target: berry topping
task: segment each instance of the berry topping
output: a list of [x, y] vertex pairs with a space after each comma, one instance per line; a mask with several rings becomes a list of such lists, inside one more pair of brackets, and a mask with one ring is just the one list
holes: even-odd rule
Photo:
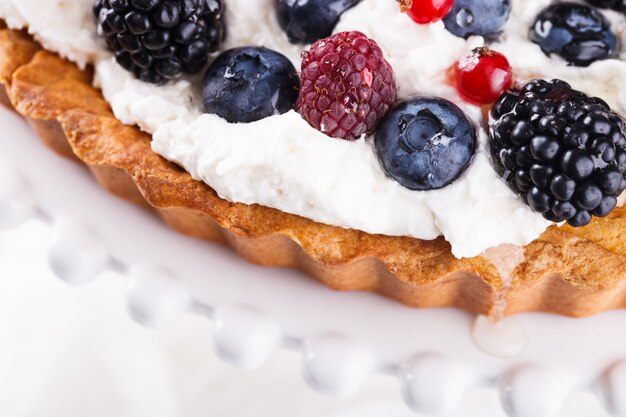
[[193, 74], [202, 70], [208, 62], [209, 54], [217, 50], [224, 37], [225, 30], [222, 18], [223, 11], [222, 0], [95, 0], [93, 10], [98, 20], [98, 32], [105, 40], [108, 47], [115, 55], [117, 62], [141, 80], [151, 83], [159, 84], [179, 78], [184, 74]]
[[616, 36], [612, 31], [608, 22], [601, 13], [590, 7], [581, 4], [565, 2], [566, 3], [557, 3], [543, 10], [537, 18], [531, 30], [530, 39], [539, 45], [544, 53], [548, 55], [553, 53], [559, 55], [572, 65], [584, 67], [589, 65], [596, 61], [606, 59], [615, 55], [617, 43]]
[[399, 0], [402, 12], [406, 12], [411, 19], [420, 24], [426, 24], [435, 22], [441, 20], [449, 13], [453, 6], [454, 0]]
[[479, 104], [487, 104], [495, 102], [501, 95], [511, 87], [512, 81], [512, 71], [509, 63], [506, 57], [499, 53], [484, 47], [474, 49], [472, 53], [466, 56], [459, 61], [456, 67], [456, 82], [459, 93], [462, 97], [471, 102]]
[[228, 50], [217, 57], [207, 70], [203, 83], [203, 97], [205, 109], [208, 113], [216, 114], [232, 123], [247, 123], [259, 120], [273, 115], [284, 113], [293, 109], [298, 96], [298, 88], [299, 80], [297, 72], [292, 63], [284, 56], [274, 51], [261, 47], [247, 47]]
[[568, 221], [571, 226], [579, 227], [588, 224], [593, 216], [606, 217], [616, 206], [618, 197], [626, 188], [626, 130], [622, 118], [612, 112], [608, 105], [600, 99], [589, 97], [559, 80], [535, 80], [525, 85], [521, 91], [511, 91], [504, 94], [492, 109], [490, 127], [490, 143], [495, 169], [532, 209], [543, 214], [546, 219], [556, 222]]
[[362, 0], [277, 0], [277, 9], [278, 22], [287, 35], [291, 43], [298, 44], [310, 44], [320, 39], [325, 38], [331, 35], [342, 14], [347, 10], [357, 5]]
[[455, 0], [454, 4], [450, 12], [444, 19], [444, 23], [449, 32], [455, 35], [466, 39], [475, 35], [487, 37], [493, 37], [499, 33], [507, 21], [511, 11], [511, 6], [509, 0]]
[[400, 104], [388, 113], [380, 124], [375, 137], [375, 148], [383, 168], [388, 175], [407, 188], [420, 191], [440, 189], [452, 183], [467, 169], [477, 146], [477, 141], [474, 127], [465, 114], [455, 104], [440, 98], [426, 98], [420, 97]]
[[381, 49], [376, 43], [360, 32], [342, 32], [317, 42], [307, 51], [303, 53], [301, 73], [301, 88], [297, 106], [302, 117], [313, 127], [331, 137], [349, 140], [355, 140], [365, 134], [371, 134], [375, 129], [378, 122], [385, 114], [396, 99], [396, 82], [392, 68], [384, 58]]
[[603, 8], [608, 8], [623, 12], [626, 12], [626, 0], [585, 0], [590, 4], [596, 7]]

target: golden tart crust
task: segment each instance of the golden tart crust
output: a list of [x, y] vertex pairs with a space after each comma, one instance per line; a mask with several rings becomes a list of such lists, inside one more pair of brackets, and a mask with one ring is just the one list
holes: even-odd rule
[[589, 226], [580, 229], [553, 226], [534, 242], [524, 248], [524, 261], [516, 266], [510, 277], [501, 277], [496, 267], [485, 257], [457, 260], [451, 253], [449, 244], [442, 238], [430, 241], [404, 237], [389, 237], [329, 226], [263, 206], [232, 203], [219, 198], [211, 188], [192, 179], [184, 170], [154, 153], [150, 147], [150, 136], [117, 120], [99, 90], [92, 87], [92, 73], [44, 50], [25, 33], [3, 29], [0, 21], [0, 102], [11, 106], [31, 124], [44, 143], [57, 153], [83, 163], [105, 189], [129, 201], [151, 208], [173, 229], [190, 236], [228, 244], [247, 260], [260, 265], [293, 267], [301, 270], [334, 289], [374, 291], [413, 307], [458, 307], [474, 313], [489, 315], [539, 311], [575, 316], [587, 316], [606, 310], [626, 307], [626, 209], [618, 208], [607, 219], [597, 219]]

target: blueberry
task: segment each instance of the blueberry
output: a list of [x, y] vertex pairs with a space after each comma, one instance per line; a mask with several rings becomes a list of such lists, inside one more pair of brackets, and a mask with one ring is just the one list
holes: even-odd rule
[[247, 123], [262, 119], [277, 114], [282, 114], [294, 108], [298, 96], [299, 78], [296, 69], [284, 55], [263, 47], [245, 47], [228, 50], [219, 55], [207, 70], [204, 77], [203, 88], [204, 105], [207, 113], [216, 114], [232, 123]]
[[569, 63], [576, 66], [587, 66], [598, 60], [614, 57], [617, 46], [617, 40], [615, 35], [611, 30], [609, 23], [600, 12], [588, 6], [569, 2], [564, 2], [552, 5], [542, 11], [537, 18], [531, 30], [530, 36], [532, 41], [538, 44], [546, 55], [555, 54], [560, 55]]
[[440, 98], [428, 98], [420, 97], [402, 103], [389, 112], [382, 121], [375, 135], [375, 146], [378, 157], [385, 172], [406, 188], [422, 191], [440, 189], [452, 183], [467, 169], [477, 146], [475, 128], [464, 113], [455, 104]]
[[507, 21], [511, 11], [511, 6], [509, 0], [456, 0], [450, 12], [444, 19], [444, 24], [448, 31], [455, 35], [466, 39], [474, 35], [488, 37], [492, 37], [498, 34]]
[[325, 38], [331, 35], [342, 14], [347, 10], [357, 5], [362, 0], [277, 0], [277, 13], [279, 24], [288, 36], [290, 42], [296, 44], [311, 44], [320, 39]]

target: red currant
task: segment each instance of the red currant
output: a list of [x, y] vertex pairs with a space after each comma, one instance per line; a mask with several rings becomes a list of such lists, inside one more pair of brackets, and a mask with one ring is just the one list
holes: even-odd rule
[[494, 102], [506, 91], [512, 86], [512, 69], [506, 57], [500, 53], [483, 47], [474, 49], [471, 53], [460, 60], [456, 66], [456, 82], [457, 88], [461, 96], [468, 101], [478, 104], [489, 104]]
[[400, 0], [402, 11], [406, 12], [414, 21], [420, 24], [428, 24], [443, 19], [450, 11], [455, 0]]

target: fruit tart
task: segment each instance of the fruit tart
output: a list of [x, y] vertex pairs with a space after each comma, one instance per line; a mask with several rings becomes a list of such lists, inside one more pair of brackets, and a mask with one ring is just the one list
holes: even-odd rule
[[579, 317], [626, 306], [626, 214], [622, 195], [626, 187], [626, 91], [621, 82], [626, 76], [622, 38], [626, 37], [626, 15], [620, 1], [491, 0], [0, 0], [0, 75], [5, 102], [26, 118], [51, 149], [85, 164], [103, 187], [130, 201], [151, 207], [174, 229], [192, 236], [227, 243], [253, 263], [297, 267], [336, 290], [373, 290], [414, 307], [454, 306], [492, 317], [536, 310]]

